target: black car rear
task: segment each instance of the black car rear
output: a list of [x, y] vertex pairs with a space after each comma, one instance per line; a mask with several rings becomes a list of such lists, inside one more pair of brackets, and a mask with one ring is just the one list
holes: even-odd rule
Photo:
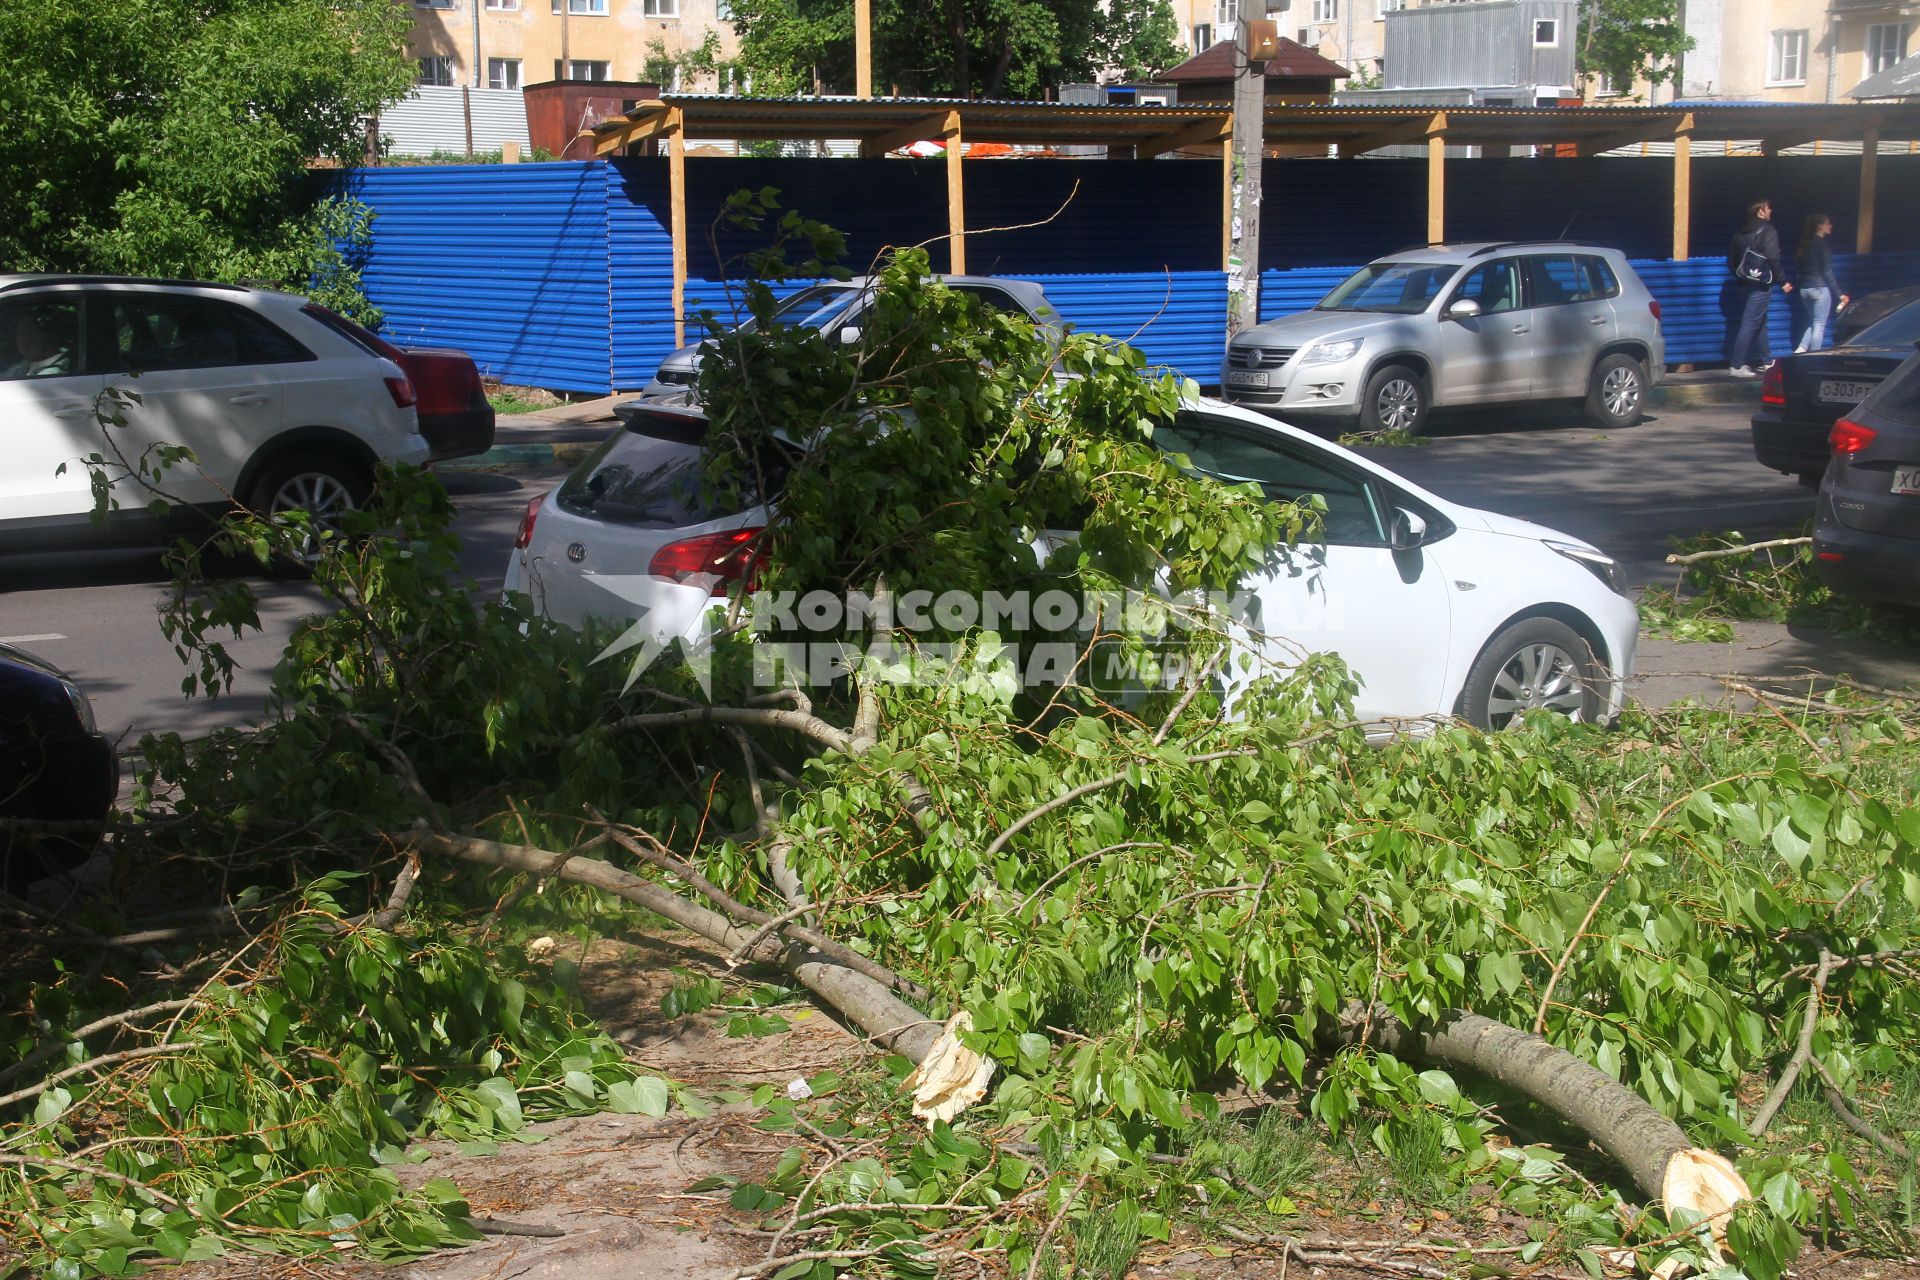
[[1860, 334], [1849, 344], [1827, 350], [1781, 357], [1768, 370], [1762, 388], [1762, 405], [1751, 421], [1754, 451], [1761, 464], [1815, 484], [1828, 465], [1828, 434], [1841, 416], [1864, 399], [1911, 354], [1920, 335], [1920, 301], [1899, 310]]
[[118, 787], [118, 760], [112, 743], [97, 731], [87, 697], [58, 669], [23, 651], [0, 644], [0, 818], [16, 820], [0, 826], [0, 884], [15, 893], [32, 881], [79, 864], [98, 843], [99, 832], [86, 827], [45, 829], [40, 824], [93, 824], [101, 821], [112, 806]]
[[1820, 488], [1814, 537], [1815, 568], [1825, 582], [1835, 590], [1902, 604], [1920, 603], [1920, 352], [1911, 352], [1906, 360], [1832, 430], [1832, 457]]

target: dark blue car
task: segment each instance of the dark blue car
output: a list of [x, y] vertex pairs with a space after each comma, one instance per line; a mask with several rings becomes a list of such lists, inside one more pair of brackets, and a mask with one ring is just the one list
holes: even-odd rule
[[62, 671], [24, 651], [0, 643], [0, 819], [27, 820], [0, 823], [0, 883], [16, 894], [34, 880], [75, 867], [89, 856], [99, 841], [98, 829], [34, 830], [36, 823], [98, 824], [110, 810], [118, 789], [118, 760], [113, 744], [97, 730], [89, 699]]

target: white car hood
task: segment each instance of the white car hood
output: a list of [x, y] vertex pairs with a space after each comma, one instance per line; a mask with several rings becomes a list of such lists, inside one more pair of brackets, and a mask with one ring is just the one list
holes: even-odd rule
[[1541, 524], [1481, 509], [1455, 506], [1454, 510], [1461, 515], [1469, 516], [1491, 533], [1539, 542], [1551, 540], [1605, 554], [1597, 547], [1585, 540]]

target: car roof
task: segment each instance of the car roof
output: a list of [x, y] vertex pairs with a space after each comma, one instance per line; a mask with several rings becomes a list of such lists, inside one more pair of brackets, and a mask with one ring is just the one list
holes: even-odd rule
[[1619, 251], [1608, 247], [1566, 240], [1509, 240], [1411, 246], [1378, 257], [1376, 261], [1411, 261], [1462, 264], [1508, 249], [1562, 249], [1617, 256]]
[[40, 273], [0, 274], [0, 292], [37, 287], [106, 285], [158, 286], [172, 288], [200, 289], [245, 294], [258, 294], [275, 292], [243, 285], [189, 279], [122, 276], [94, 274]]

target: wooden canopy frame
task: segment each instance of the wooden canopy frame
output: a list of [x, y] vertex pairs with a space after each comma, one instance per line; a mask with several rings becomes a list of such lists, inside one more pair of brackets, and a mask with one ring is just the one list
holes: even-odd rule
[[[949, 269], [957, 274], [967, 269], [962, 153], [967, 142], [1102, 147], [1108, 155], [1146, 159], [1182, 149], [1219, 149], [1223, 164], [1223, 229], [1230, 218], [1232, 115], [1226, 105], [1118, 106], [934, 99], [812, 98], [761, 99], [726, 95], [670, 95], [642, 103], [586, 132], [598, 157], [664, 141], [668, 151], [676, 342], [684, 342], [684, 295], [688, 264], [685, 163], [688, 140], [857, 140], [861, 156], [874, 157], [924, 139], [944, 142], [947, 181]], [[1518, 145], [1570, 147], [1583, 157], [1651, 141], [1674, 145], [1672, 257], [1689, 257], [1692, 143], [1758, 141], [1765, 155], [1817, 141], [1861, 143], [1856, 253], [1872, 252], [1879, 144], [1884, 140], [1920, 140], [1920, 103], [1651, 107], [1396, 107], [1268, 104], [1263, 123], [1265, 143], [1325, 145], [1346, 159], [1391, 145], [1427, 145], [1427, 235], [1434, 244], [1445, 240], [1445, 148], [1464, 144], [1506, 150]]]

